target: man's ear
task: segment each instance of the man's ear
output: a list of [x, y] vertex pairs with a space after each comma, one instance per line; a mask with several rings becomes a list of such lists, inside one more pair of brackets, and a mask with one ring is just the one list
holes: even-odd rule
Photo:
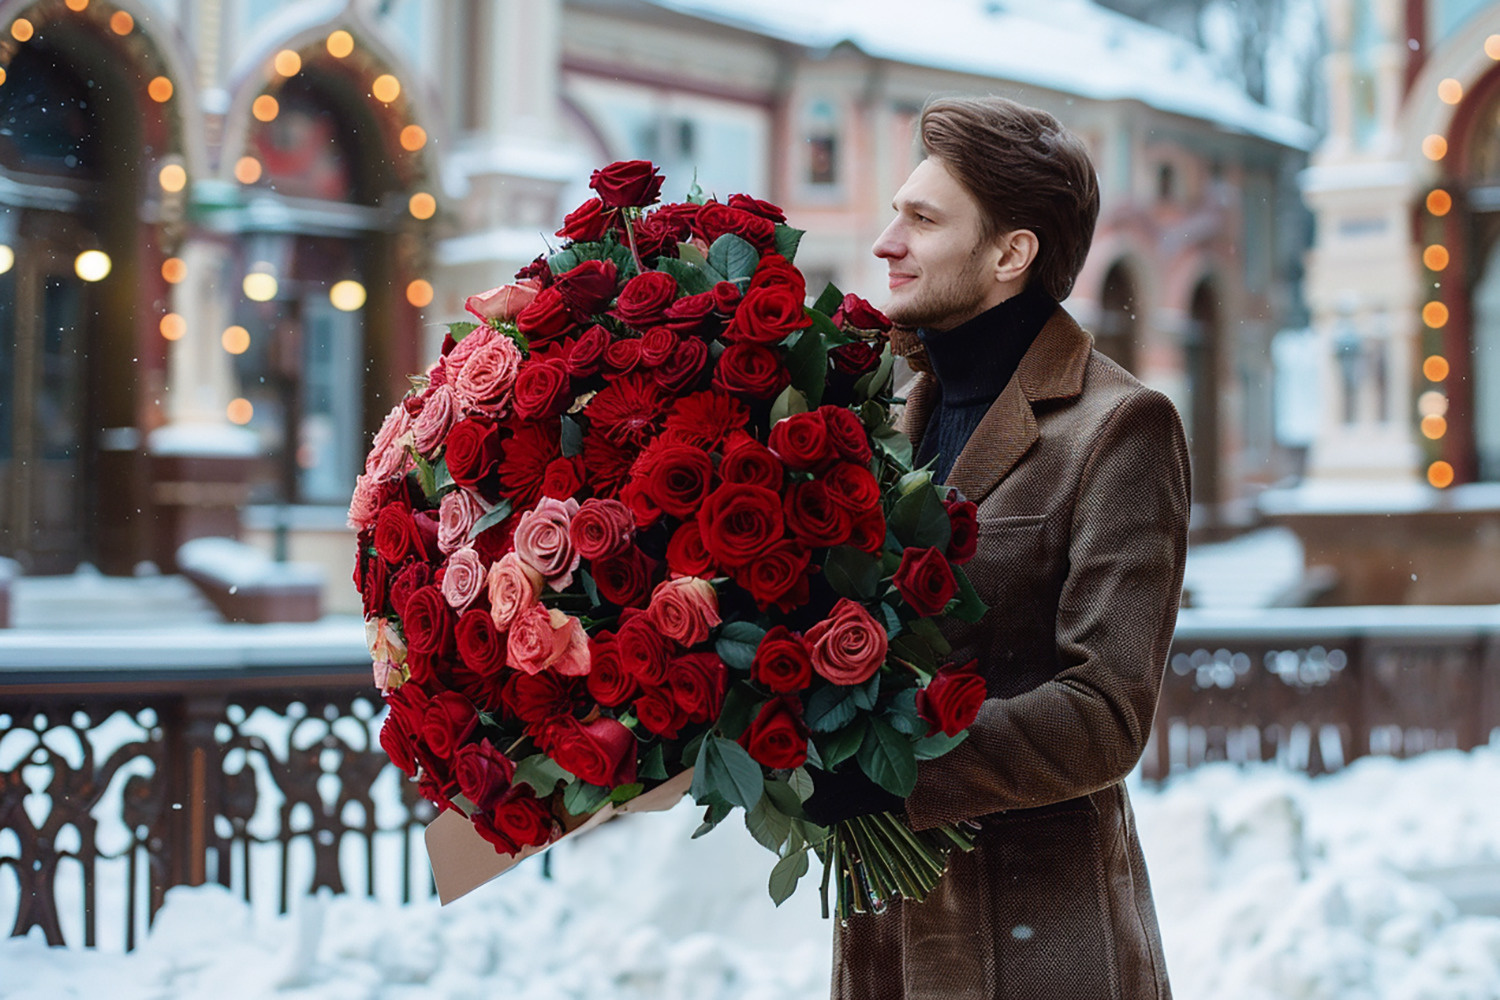
[[1027, 271], [1035, 259], [1039, 251], [1039, 241], [1035, 233], [1027, 229], [1016, 229], [998, 236], [997, 244], [1000, 252], [996, 262], [994, 276], [997, 282], [1008, 284], [1023, 281]]

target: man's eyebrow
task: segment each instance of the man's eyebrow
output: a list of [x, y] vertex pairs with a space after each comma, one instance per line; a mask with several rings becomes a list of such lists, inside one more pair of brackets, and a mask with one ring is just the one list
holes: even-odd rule
[[[933, 216], [941, 214], [941, 209], [934, 204], [920, 199], [915, 199], [904, 202], [904, 208], [918, 214]], [[902, 207], [893, 202], [892, 208], [901, 212]]]

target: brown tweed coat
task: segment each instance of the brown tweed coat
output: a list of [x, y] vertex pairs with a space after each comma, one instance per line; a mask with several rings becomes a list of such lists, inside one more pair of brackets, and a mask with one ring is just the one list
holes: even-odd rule
[[[1136, 1000], [1171, 997], [1153, 903], [1123, 779], [1139, 759], [1148, 738], [1181, 593], [1189, 511], [1188, 454], [1179, 415], [1168, 400], [1092, 349], [1092, 340], [1061, 307], [1046, 324], [959, 457], [948, 479], [979, 506], [979, 549], [966, 571], [991, 609], [980, 623], [944, 626], [959, 662], [979, 658], [990, 693], [965, 744], [937, 761], [923, 763], [906, 811], [916, 829], [977, 817], [982, 826], [974, 852], [955, 856], [941, 885], [924, 903], [853, 918], [835, 933], [834, 1000], [957, 1000], [961, 998], [1034, 998], [1038, 1000]], [[934, 401], [932, 375], [920, 373], [908, 390], [907, 433], [918, 440]]]

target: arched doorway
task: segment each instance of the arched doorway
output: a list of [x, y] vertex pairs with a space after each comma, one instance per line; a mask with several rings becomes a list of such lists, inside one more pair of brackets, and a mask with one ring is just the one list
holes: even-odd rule
[[1094, 344], [1098, 350], [1128, 370], [1135, 372], [1138, 328], [1138, 297], [1135, 282], [1124, 260], [1114, 262], [1107, 272], [1101, 294], [1101, 313]]
[[142, 359], [136, 327], [142, 233], [139, 212], [143, 150], [149, 141], [161, 155], [171, 140], [161, 107], [147, 114], [140, 62], [120, 46], [142, 48], [140, 40], [110, 39], [94, 19], [70, 16], [60, 6], [25, 10], [33, 31], [24, 42], [6, 41], [0, 99], [0, 261], [6, 265], [0, 277], [0, 555], [15, 557], [31, 574], [69, 572], [84, 560], [116, 568], [133, 563], [133, 552], [118, 549], [126, 532], [120, 521], [131, 516], [129, 469], [101, 459], [101, 446], [134, 433]]
[[1208, 506], [1210, 514], [1220, 498], [1220, 458], [1219, 381], [1217, 377], [1221, 339], [1219, 295], [1211, 278], [1204, 278], [1196, 286], [1192, 295], [1183, 345], [1185, 374], [1188, 404], [1182, 414], [1188, 439], [1192, 469], [1192, 498], [1194, 503]]

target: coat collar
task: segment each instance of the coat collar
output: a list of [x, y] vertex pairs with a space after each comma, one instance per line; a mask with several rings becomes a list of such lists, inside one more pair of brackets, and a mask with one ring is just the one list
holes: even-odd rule
[[[1082, 391], [1085, 370], [1092, 347], [1092, 339], [1060, 305], [1043, 327], [999, 397], [992, 404], [953, 465], [947, 484], [958, 488], [968, 500], [978, 503], [987, 497], [1038, 439], [1033, 403], [1075, 397]], [[919, 443], [938, 396], [936, 380], [929, 372], [918, 373], [907, 393], [905, 427], [913, 443]]]

